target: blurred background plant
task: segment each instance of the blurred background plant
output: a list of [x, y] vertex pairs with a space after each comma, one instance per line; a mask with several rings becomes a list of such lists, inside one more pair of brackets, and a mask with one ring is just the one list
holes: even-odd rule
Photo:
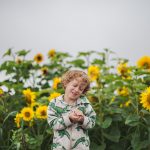
[[31, 52], [28, 50], [20, 50], [14, 53], [12, 49], [8, 49], [2, 57], [9, 57], [11, 60], [7, 60], [0, 65], [0, 71], [4, 73], [7, 78], [0, 82], [0, 149], [24, 150], [29, 149], [33, 150], [37, 149], [48, 150], [52, 142], [53, 131], [48, 126], [46, 118], [47, 118], [46, 112], [49, 101], [63, 93], [64, 91], [61, 84], [61, 75], [69, 69], [83, 69], [88, 75], [91, 82], [91, 90], [86, 94], [97, 114], [96, 126], [89, 131], [91, 142], [91, 150], [138, 150], [145, 150], [150, 149], [150, 56], [144, 56], [140, 58], [134, 66], [128, 66], [128, 59], [118, 58], [109, 59], [115, 53], [106, 48], [101, 52], [93, 51], [83, 52], [79, 52], [76, 57], [73, 57], [68, 54], [51, 49], [47, 54], [46, 63], [44, 63], [45, 57], [40, 53], [34, 56], [33, 60], [28, 60], [27, 55]]

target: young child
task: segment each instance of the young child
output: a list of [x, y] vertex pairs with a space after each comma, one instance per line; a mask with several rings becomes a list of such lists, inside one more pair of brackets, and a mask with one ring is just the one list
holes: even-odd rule
[[93, 109], [88, 100], [83, 94], [84, 94], [88, 91], [90, 83], [87, 74], [82, 71], [76, 70], [72, 70], [65, 73], [62, 78], [62, 82], [65, 92], [66, 93], [52, 100], [49, 104], [47, 112], [48, 116], [48, 123], [53, 130], [54, 132], [53, 142], [52, 147], [53, 150], [89, 150], [90, 143], [88, 135], [88, 131], [87, 129], [94, 127], [96, 118], [96, 114]]

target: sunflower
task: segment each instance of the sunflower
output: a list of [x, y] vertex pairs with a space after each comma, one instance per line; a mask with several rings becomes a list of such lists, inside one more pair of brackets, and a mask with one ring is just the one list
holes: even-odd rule
[[49, 57], [54, 57], [56, 52], [55, 49], [51, 49], [50, 51], [49, 49], [48, 56]]
[[51, 94], [50, 95], [48, 98], [49, 102], [50, 101], [55, 98], [61, 95], [60, 93], [55, 92]]
[[28, 107], [24, 107], [21, 112], [22, 117], [24, 121], [31, 121], [33, 119], [34, 115], [34, 110], [33, 112], [32, 108]]
[[97, 80], [98, 76], [99, 78], [100, 72], [100, 68], [97, 66], [91, 66], [93, 65], [89, 66], [88, 71], [88, 75], [91, 81], [93, 81]]
[[126, 101], [125, 103], [121, 103], [120, 106], [120, 108], [127, 107], [131, 104], [131, 100]]
[[38, 63], [42, 62], [43, 60], [43, 56], [40, 52], [39, 54], [35, 55], [34, 60], [35, 61]]
[[0, 87], [0, 95], [1, 97], [4, 93], [4, 92]]
[[36, 95], [35, 92], [33, 92], [29, 89], [25, 90], [23, 90], [23, 93], [25, 97], [27, 103], [30, 105], [35, 102]]
[[47, 75], [48, 73], [48, 68], [46, 67], [45, 67], [41, 68], [41, 70], [43, 75]]
[[128, 96], [129, 95], [129, 91], [127, 87], [120, 87], [122, 88], [118, 88], [117, 91], [118, 95], [123, 96]]
[[140, 98], [140, 102], [144, 108], [150, 111], [150, 87], [148, 87], [145, 91], [141, 93]]
[[129, 78], [129, 75], [130, 71], [128, 65], [127, 67], [127, 63], [122, 63], [118, 64], [117, 68], [118, 74], [119, 74], [124, 78]]
[[124, 106], [125, 104], [125, 107], [127, 107], [131, 104], [131, 100], [127, 100], [129, 101], [125, 102]]
[[18, 128], [20, 128], [20, 124], [22, 116], [22, 114], [21, 113], [17, 113], [15, 118], [14, 119], [15, 122]]
[[56, 76], [53, 80], [53, 86], [52, 84], [53, 89], [57, 89], [59, 83], [61, 83], [61, 78], [57, 77]]
[[40, 104], [38, 102], [34, 102], [29, 106], [33, 109], [39, 106]]
[[47, 117], [47, 106], [39, 106], [36, 110], [36, 117], [40, 119], [46, 119]]
[[146, 69], [150, 69], [150, 56], [144, 56], [140, 58], [137, 62], [138, 67]]

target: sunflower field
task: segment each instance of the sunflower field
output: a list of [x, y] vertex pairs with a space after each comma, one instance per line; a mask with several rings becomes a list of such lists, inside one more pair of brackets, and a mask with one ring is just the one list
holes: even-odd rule
[[47, 107], [49, 102], [54, 98], [64, 93], [61, 83], [61, 75], [70, 69], [77, 69], [85, 71], [89, 76], [91, 83], [91, 87], [86, 95], [97, 114], [96, 124], [94, 128], [89, 130], [89, 134], [91, 143], [91, 150], [150, 150], [150, 56], [141, 56], [134, 66], [129, 66], [129, 63], [127, 59], [114, 57], [114, 53], [108, 49], [105, 49], [101, 51], [94, 51], [80, 52], [75, 56], [73, 57], [69, 54], [52, 49], [47, 52], [47, 57], [44, 57], [42, 53], [38, 53], [32, 60], [27, 59], [30, 52], [29, 50], [20, 50], [14, 53], [12, 49], [8, 49], [2, 56], [7, 58], [0, 66], [0, 70], [6, 77], [0, 83], [0, 149], [5, 150], [50, 150], [51, 142], [52, 144], [53, 132], [47, 122]]

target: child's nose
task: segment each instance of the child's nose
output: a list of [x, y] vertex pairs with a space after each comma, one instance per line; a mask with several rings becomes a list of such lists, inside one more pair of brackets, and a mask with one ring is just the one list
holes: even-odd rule
[[79, 92], [79, 87], [76, 87], [75, 90], [77, 92]]

